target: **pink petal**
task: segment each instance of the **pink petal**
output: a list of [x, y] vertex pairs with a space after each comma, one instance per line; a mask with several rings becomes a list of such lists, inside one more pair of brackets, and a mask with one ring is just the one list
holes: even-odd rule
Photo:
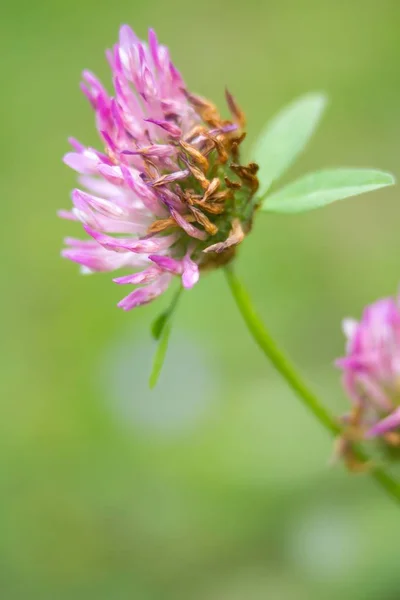
[[100, 174], [108, 181], [114, 185], [119, 186], [123, 184], [124, 180], [120, 166], [112, 166], [100, 163], [97, 169]]
[[117, 217], [121, 217], [125, 215], [125, 211], [115, 203], [93, 195], [89, 194], [78, 189], [74, 189], [72, 193], [72, 198], [74, 203], [79, 207], [85, 204], [97, 210], [102, 214], [106, 216]]
[[79, 142], [76, 138], [72, 137], [69, 137], [68, 140], [69, 144], [79, 153], [83, 152], [85, 148], [85, 146]]
[[183, 287], [187, 288], [187, 289], [191, 288], [198, 282], [200, 275], [198, 266], [189, 256], [185, 256], [183, 260], [183, 266], [182, 283]]
[[166, 271], [176, 274], [181, 274], [183, 269], [182, 262], [167, 256], [153, 255], [149, 255], [149, 259], [161, 268]]
[[76, 215], [71, 211], [63, 210], [58, 210], [57, 213], [59, 217], [68, 220], [76, 221], [78, 220]]
[[180, 227], [190, 236], [197, 239], [204, 240], [208, 237], [206, 232], [198, 229], [191, 224], [186, 221], [175, 209], [171, 208], [170, 211], [171, 215]]
[[370, 438], [382, 435], [399, 427], [400, 427], [400, 406], [390, 415], [384, 419], [380, 421], [375, 425], [366, 433], [366, 437]]
[[150, 52], [154, 62], [155, 67], [160, 70], [160, 63], [158, 55], [158, 42], [156, 34], [153, 29], [150, 28], [149, 31], [148, 35]]
[[138, 239], [124, 238], [115, 238], [101, 233], [86, 225], [84, 225], [85, 231], [99, 243], [104, 247], [115, 252], [125, 252], [130, 251], [136, 253], [151, 254], [166, 249], [174, 243], [177, 238], [176, 234], [172, 234], [168, 236], [152, 237]]
[[167, 158], [173, 156], [177, 154], [177, 150], [174, 146], [159, 144], [152, 144], [154, 145], [142, 147], [136, 150], [123, 150], [121, 153], [122, 155], [131, 156], [139, 155], [153, 157], [163, 158]]
[[113, 279], [115, 283], [124, 285], [129, 284], [137, 285], [151, 282], [155, 279], [161, 275], [161, 271], [157, 266], [152, 266], [140, 272], [120, 277]]
[[97, 167], [100, 161], [98, 157], [93, 153], [86, 152], [84, 153], [68, 153], [64, 156], [63, 160], [66, 165], [73, 169], [82, 174], [93, 174], [97, 172]]
[[160, 295], [167, 289], [171, 279], [171, 275], [165, 274], [160, 277], [153, 283], [146, 287], [137, 289], [132, 292], [117, 304], [119, 307], [127, 311], [137, 306], [147, 304]]
[[152, 118], [148, 118], [144, 120], [151, 123], [152, 123], [160, 127], [169, 133], [172, 137], [179, 138], [182, 136], [182, 131], [178, 126], [174, 124], [169, 121], [163, 120], [159, 120]]

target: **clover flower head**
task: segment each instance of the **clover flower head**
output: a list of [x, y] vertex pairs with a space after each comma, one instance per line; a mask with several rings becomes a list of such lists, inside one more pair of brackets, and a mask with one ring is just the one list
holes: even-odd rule
[[345, 420], [359, 439], [366, 439], [380, 437], [385, 442], [392, 445], [399, 445], [400, 439], [400, 299], [384, 298], [366, 307], [359, 322], [349, 319], [344, 321], [343, 326], [347, 341], [347, 349], [346, 356], [335, 363], [343, 370], [343, 385], [353, 404], [353, 409]]
[[239, 149], [244, 137], [245, 117], [231, 94], [226, 92], [227, 103], [231, 114], [231, 120], [223, 119], [213, 103], [188, 91], [180, 74], [171, 61], [167, 48], [159, 43], [154, 32], [150, 29], [147, 43], [140, 41], [129, 27], [125, 25], [120, 28], [119, 41], [107, 55], [112, 73], [114, 92], [112, 97], [90, 71], [84, 71], [81, 87], [95, 114], [96, 126], [103, 144], [103, 151], [82, 145], [76, 139], [69, 139], [74, 151], [64, 156], [64, 162], [80, 174], [80, 188], [72, 191], [73, 211], [59, 211], [62, 217], [81, 222], [89, 238], [85, 240], [67, 238], [63, 256], [79, 264], [85, 273], [128, 269], [128, 274], [114, 278], [115, 283], [132, 285], [136, 288], [118, 304], [126, 310], [149, 302], [166, 290], [174, 276], [180, 276], [184, 288], [191, 288], [199, 279], [200, 271], [228, 263], [234, 255], [236, 247], [250, 230], [255, 207], [254, 194], [258, 187], [257, 164], [241, 165]]

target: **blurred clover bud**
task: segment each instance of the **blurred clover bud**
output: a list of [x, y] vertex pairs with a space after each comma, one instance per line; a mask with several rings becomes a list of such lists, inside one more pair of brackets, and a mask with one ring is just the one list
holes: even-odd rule
[[258, 186], [256, 163], [242, 165], [240, 161], [240, 145], [245, 137], [245, 118], [231, 94], [225, 93], [232, 120], [224, 120], [212, 103], [188, 91], [179, 73], [170, 59], [168, 49], [158, 43], [155, 33], [150, 29], [147, 43], [140, 41], [129, 27], [125, 25], [120, 28], [119, 42], [106, 54], [112, 71], [115, 96], [111, 97], [92, 73], [85, 70], [81, 87], [95, 113], [96, 125], [105, 147], [104, 153], [85, 146], [74, 139], [70, 140], [74, 150], [64, 157], [65, 163], [80, 174], [80, 183], [83, 188], [72, 191], [73, 210], [61, 211], [59, 216], [80, 222], [91, 239], [83, 241], [67, 237], [63, 256], [81, 265], [83, 272], [88, 273], [126, 268], [135, 272], [113, 279], [117, 283], [138, 286], [118, 304], [125, 310], [148, 303], [167, 289], [174, 275], [180, 277], [184, 289], [196, 285], [201, 270], [226, 264], [234, 257], [236, 247], [250, 230], [255, 206], [253, 198]]
[[351, 460], [351, 446], [353, 441], [368, 440], [378, 438], [388, 446], [400, 446], [400, 299], [384, 298], [366, 307], [359, 322], [351, 319], [344, 320], [343, 327], [347, 340], [346, 356], [337, 360], [336, 364], [343, 372], [343, 385], [353, 405], [351, 412], [344, 419], [345, 427], [343, 436], [339, 442], [339, 451]]

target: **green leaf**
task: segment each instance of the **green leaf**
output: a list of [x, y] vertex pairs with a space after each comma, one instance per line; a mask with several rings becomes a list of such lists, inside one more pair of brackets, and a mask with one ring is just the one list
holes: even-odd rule
[[340, 200], [384, 187], [396, 183], [393, 175], [385, 172], [367, 169], [357, 169], [341, 168], [320, 171], [306, 175], [278, 191], [265, 199], [262, 205], [262, 210], [278, 213], [297, 213], [318, 208]]
[[307, 143], [316, 127], [326, 105], [326, 97], [319, 93], [310, 93], [299, 98], [286, 107], [269, 122], [256, 143], [252, 156], [260, 167], [258, 174], [260, 184], [259, 195], [263, 195], [270, 187], [291, 165]]
[[149, 380], [149, 386], [152, 390], [157, 383], [162, 367], [164, 363], [171, 331], [171, 326], [168, 322], [168, 324], [164, 324], [160, 337], [158, 346], [156, 352], [154, 356], [152, 369]]
[[177, 305], [180, 296], [182, 291], [181, 285], [176, 292], [171, 303], [169, 307], [154, 320], [151, 326], [151, 331], [152, 335], [155, 340], [159, 340], [161, 336], [162, 332], [168, 321], [172, 315]]
[[155, 340], [159, 340], [163, 331], [164, 328], [168, 320], [170, 310], [168, 308], [167, 310], [160, 314], [153, 322], [151, 326], [151, 333], [153, 337]]
[[151, 389], [154, 388], [158, 380], [166, 355], [171, 329], [171, 319], [176, 308], [182, 291], [181, 285], [176, 292], [169, 307], [155, 319], [151, 327], [152, 337], [159, 342], [154, 356], [152, 369], [149, 380], [149, 385]]

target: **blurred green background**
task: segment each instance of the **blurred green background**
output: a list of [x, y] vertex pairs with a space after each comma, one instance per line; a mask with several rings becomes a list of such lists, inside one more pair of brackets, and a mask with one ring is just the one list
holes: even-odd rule
[[[395, 0], [240, 0], [166, 1], [23, 0], [4, 5], [0, 25], [2, 56], [1, 242], [3, 260], [0, 451], [0, 596], [6, 600], [125, 600], [364, 599], [397, 600], [399, 596], [398, 546], [400, 523], [398, 508], [366, 477], [350, 477], [341, 467], [327, 468], [332, 442], [267, 364], [242, 324], [221, 273], [212, 273], [183, 298], [175, 324], [166, 366], [156, 391], [146, 389], [152, 351], [148, 323], [168, 304], [168, 298], [126, 314], [115, 307], [123, 291], [105, 275], [80, 277], [76, 266], [58, 257], [64, 235], [78, 235], [77, 225], [56, 219], [56, 209], [70, 207], [69, 194], [76, 178], [61, 162], [68, 134], [96, 144], [92, 113], [78, 87], [81, 69], [88, 67], [109, 83], [104, 50], [116, 41], [119, 24], [127, 21], [142, 37], [151, 25], [171, 51], [190, 88], [220, 103], [227, 84], [247, 113], [249, 125], [248, 149], [266, 120], [297, 95], [312, 90], [326, 90], [331, 100], [328, 112], [310, 147], [286, 179], [323, 166], [359, 166], [383, 168], [399, 174], [400, 132], [400, 3]], [[258, 216], [254, 232], [240, 250], [237, 268], [263, 318], [329, 406], [339, 414], [347, 405], [332, 361], [345, 350], [339, 323], [345, 315], [359, 316], [364, 304], [396, 291], [400, 278], [398, 189], [389, 189], [299, 217]]]

